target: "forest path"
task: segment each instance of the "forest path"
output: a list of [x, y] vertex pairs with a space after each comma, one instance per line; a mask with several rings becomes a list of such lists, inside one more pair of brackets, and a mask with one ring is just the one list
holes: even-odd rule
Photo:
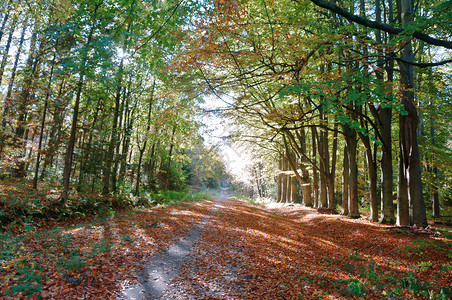
[[[378, 299], [383, 291], [381, 286], [370, 287], [379, 280], [388, 284], [383, 278], [402, 278], [407, 276], [407, 272], [419, 259], [401, 251], [419, 237], [403, 235], [385, 230], [386, 226], [361, 219], [350, 219], [344, 216], [319, 214], [316, 210], [297, 205], [277, 204], [270, 206], [263, 205], [257, 206], [222, 196], [202, 205], [189, 207], [185, 213], [197, 213], [197, 225], [176, 242], [149, 259], [137, 284], [124, 290], [118, 299], [315, 299], [327, 297], [338, 299], [348, 299], [357, 291], [351, 290], [358, 279], [366, 281], [369, 286], [366, 290], [370, 298]], [[438, 269], [448, 261], [444, 251], [429, 250], [429, 259]], [[441, 274], [441, 280], [435, 278], [437, 286], [446, 286], [452, 279], [452, 271]]]
[[145, 266], [138, 279], [138, 283], [128, 287], [122, 291], [117, 300], [134, 299], [165, 299], [172, 298], [180, 292], [170, 284], [176, 276], [181, 272], [180, 268], [189, 258], [192, 253], [194, 245], [198, 240], [201, 231], [205, 225], [211, 219], [218, 208], [220, 203], [226, 199], [226, 195], [222, 192], [221, 196], [214, 199], [210, 211], [211, 215], [206, 215], [191, 231], [166, 249], [154, 255]]

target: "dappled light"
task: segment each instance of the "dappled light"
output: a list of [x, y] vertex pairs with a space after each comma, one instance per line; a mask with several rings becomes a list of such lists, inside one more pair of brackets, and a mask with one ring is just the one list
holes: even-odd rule
[[54, 0], [48, 1], [0, 0], [0, 299], [136, 299], [272, 299], [452, 299], [452, 40], [452, 1], [374, 0]]

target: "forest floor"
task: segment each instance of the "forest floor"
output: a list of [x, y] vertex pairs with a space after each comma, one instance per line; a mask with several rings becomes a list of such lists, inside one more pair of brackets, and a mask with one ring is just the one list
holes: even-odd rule
[[34, 231], [4, 238], [0, 250], [0, 298], [7, 299], [29, 298], [60, 299], [202, 299], [445, 299], [451, 298], [452, 266], [452, 232], [446, 231], [433, 235], [417, 233], [408, 229], [394, 230], [389, 226], [369, 222], [364, 219], [351, 219], [345, 216], [321, 214], [314, 209], [293, 205], [254, 205], [224, 197], [213, 200], [184, 203], [170, 207], [162, 206], [103, 219], [90, 223], [49, 230]]

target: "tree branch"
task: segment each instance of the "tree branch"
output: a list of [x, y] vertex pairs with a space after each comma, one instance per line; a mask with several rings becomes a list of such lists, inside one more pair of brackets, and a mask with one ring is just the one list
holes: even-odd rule
[[[402, 33], [405, 29], [392, 26], [387, 24], [374, 21], [366, 19], [350, 13], [338, 6], [328, 1], [320, 0], [309, 0], [314, 4], [338, 14], [351, 21], [369, 28], [378, 29], [396, 35]], [[452, 42], [450, 41], [438, 39], [418, 31], [415, 31], [412, 36], [429, 44], [442, 47], [449, 49], [452, 49]]]

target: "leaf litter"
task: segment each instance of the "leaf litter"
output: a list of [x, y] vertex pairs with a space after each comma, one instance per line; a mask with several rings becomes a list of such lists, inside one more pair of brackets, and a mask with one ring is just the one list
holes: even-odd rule
[[160, 296], [164, 299], [381, 299], [447, 299], [451, 297], [452, 267], [451, 235], [446, 232], [442, 236], [414, 235], [392, 230], [390, 226], [369, 222], [364, 219], [352, 219], [339, 215], [323, 215], [313, 209], [296, 205], [258, 206], [235, 200], [224, 198], [219, 201], [192, 202], [170, 207], [159, 207], [75, 227], [28, 233], [9, 240], [9, 244], [1, 246], [0, 268], [1, 292], [4, 299], [115, 299], [128, 286], [136, 284], [143, 267], [157, 255], [187, 235], [208, 217], [190, 251], [181, 264], [170, 266], [177, 269], [165, 292]]

